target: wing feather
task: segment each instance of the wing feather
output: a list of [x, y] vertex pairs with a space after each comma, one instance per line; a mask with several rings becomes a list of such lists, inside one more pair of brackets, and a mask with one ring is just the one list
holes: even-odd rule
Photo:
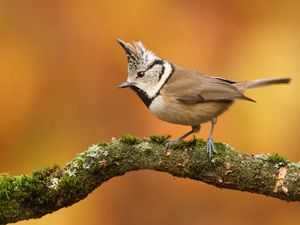
[[185, 104], [194, 104], [206, 102], [217, 101], [231, 101], [237, 99], [255, 101], [247, 97], [241, 92], [233, 84], [236, 82], [217, 77], [212, 77], [195, 72], [176, 68], [174, 73], [165, 86], [166, 90], [179, 101]]

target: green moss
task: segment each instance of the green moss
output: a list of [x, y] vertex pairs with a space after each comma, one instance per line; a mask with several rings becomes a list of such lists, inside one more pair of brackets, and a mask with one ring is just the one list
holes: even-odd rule
[[170, 146], [170, 148], [175, 150], [176, 149], [182, 149], [186, 148], [195, 147], [197, 143], [197, 140], [194, 136], [192, 139], [188, 141], [182, 140]]
[[150, 135], [149, 137], [151, 141], [158, 144], [162, 144], [166, 143], [166, 141], [172, 136], [168, 134], [165, 135]]
[[0, 206], [3, 201], [10, 200], [10, 191], [12, 191], [8, 188], [10, 187], [12, 182], [13, 182], [13, 177], [11, 177], [11, 176], [7, 174], [4, 174], [0, 176], [1, 180], [0, 181]]
[[[5, 218], [31, 218], [32, 216], [31, 207], [40, 208], [35, 213], [35, 217], [40, 217], [38, 216], [52, 211], [52, 205], [55, 204], [53, 194], [56, 192], [47, 185], [50, 185], [53, 175], [59, 175], [61, 169], [57, 166], [53, 166], [53, 167], [41, 169], [35, 171], [32, 176], [23, 175], [12, 177], [7, 174], [0, 176], [0, 223], [5, 222]], [[18, 209], [18, 214], [17, 212], [13, 209]]]
[[152, 149], [145, 149], [144, 152], [146, 156], [150, 156], [153, 152]]
[[44, 181], [48, 178], [50, 174], [52, 174], [56, 171], [60, 171], [59, 167], [57, 166], [53, 166], [55, 167], [41, 169], [34, 172], [32, 177], [27, 175], [23, 175], [12, 177], [7, 174], [1, 176], [0, 183], [0, 202], [5, 203], [2, 201], [18, 198], [16, 199], [21, 199], [20, 202], [24, 201], [24, 203], [27, 198], [30, 198], [32, 193], [34, 192], [36, 193], [45, 191]]
[[56, 165], [52, 166], [54, 167], [48, 167], [40, 169], [37, 170], [33, 172], [33, 177], [32, 175], [33, 180], [43, 180], [48, 176], [56, 172], [60, 172], [61, 170], [60, 166]]
[[226, 144], [221, 143], [219, 142], [215, 142], [214, 145], [216, 150], [217, 151], [212, 154], [211, 162], [215, 164], [213, 165], [219, 165], [223, 163], [226, 159], [226, 157], [230, 157], [229, 151], [233, 150]]
[[120, 141], [124, 143], [132, 145], [136, 144], [140, 142], [140, 139], [132, 135], [123, 135], [122, 137], [121, 135]]
[[267, 160], [272, 163], [282, 165], [287, 165], [290, 161], [287, 159], [281, 156], [277, 153], [272, 153], [272, 154], [268, 156]]
[[101, 147], [105, 147], [109, 144], [106, 142], [99, 142], [95, 144], [98, 146]]
[[63, 176], [60, 180], [58, 189], [60, 194], [61, 199], [66, 203], [61, 203], [64, 204], [65, 204], [71, 201], [76, 201], [87, 195], [89, 188], [88, 190], [89, 184], [90, 183], [86, 182], [85, 183], [86, 177], [80, 177], [82, 176], [75, 177]]
[[197, 145], [197, 149], [205, 150], [206, 151], [207, 142], [201, 139], [198, 139], [196, 145]]
[[219, 142], [215, 142], [214, 145], [217, 152], [213, 155], [220, 156], [224, 155], [226, 152], [227, 152], [231, 150], [231, 148], [227, 145]]

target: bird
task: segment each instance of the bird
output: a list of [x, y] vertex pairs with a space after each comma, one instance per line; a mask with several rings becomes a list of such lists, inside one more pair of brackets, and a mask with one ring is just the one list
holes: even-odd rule
[[218, 116], [224, 112], [233, 104], [235, 100], [243, 100], [252, 102], [256, 101], [243, 94], [247, 89], [261, 87], [276, 84], [290, 83], [290, 78], [264, 78], [239, 82], [216, 76], [212, 76], [192, 70], [182, 68], [166, 60], [159, 57], [145, 47], [141, 41], [133, 42], [133, 45], [117, 38], [117, 41], [125, 51], [128, 61], [128, 73], [127, 80], [118, 86], [120, 88], [129, 88], [134, 91], [153, 114], [159, 119], [170, 123], [191, 126], [191, 130], [181, 136], [177, 140], [167, 142], [167, 147], [174, 145], [191, 134], [199, 132], [202, 124], [207, 122], [211, 122], [211, 126], [209, 135], [206, 145], [206, 149], [209, 159], [213, 154], [217, 152], [214, 145], [213, 134]]

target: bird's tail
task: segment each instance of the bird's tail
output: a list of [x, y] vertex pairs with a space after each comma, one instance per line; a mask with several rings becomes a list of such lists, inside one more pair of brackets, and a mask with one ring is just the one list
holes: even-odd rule
[[243, 92], [247, 89], [261, 87], [276, 84], [287, 84], [289, 83], [291, 79], [289, 78], [264, 78], [260, 79], [241, 82], [235, 83], [235, 86], [242, 92]]

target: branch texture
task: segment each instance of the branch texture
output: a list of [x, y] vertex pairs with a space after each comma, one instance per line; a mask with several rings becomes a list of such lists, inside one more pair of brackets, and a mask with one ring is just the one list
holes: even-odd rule
[[219, 187], [262, 194], [287, 201], [300, 201], [300, 164], [290, 162], [277, 154], [265, 155], [250, 155], [237, 152], [226, 144], [218, 143], [214, 144], [218, 152], [210, 160], [206, 153], [206, 142], [196, 139], [186, 142], [184, 141], [167, 149], [164, 144], [169, 136], [152, 136], [148, 138], [141, 139], [128, 135], [119, 139], [113, 138], [111, 142], [99, 143], [91, 146], [84, 152], [79, 154], [62, 169], [57, 166], [41, 169], [33, 173], [32, 176], [24, 175], [14, 177], [7, 174], [0, 174], [0, 224], [4, 224], [31, 218], [38, 218], [64, 207], [69, 206], [83, 199], [96, 188], [106, 181], [113, 177], [122, 175], [129, 171], [147, 169], [166, 172], [175, 176], [198, 180]]

